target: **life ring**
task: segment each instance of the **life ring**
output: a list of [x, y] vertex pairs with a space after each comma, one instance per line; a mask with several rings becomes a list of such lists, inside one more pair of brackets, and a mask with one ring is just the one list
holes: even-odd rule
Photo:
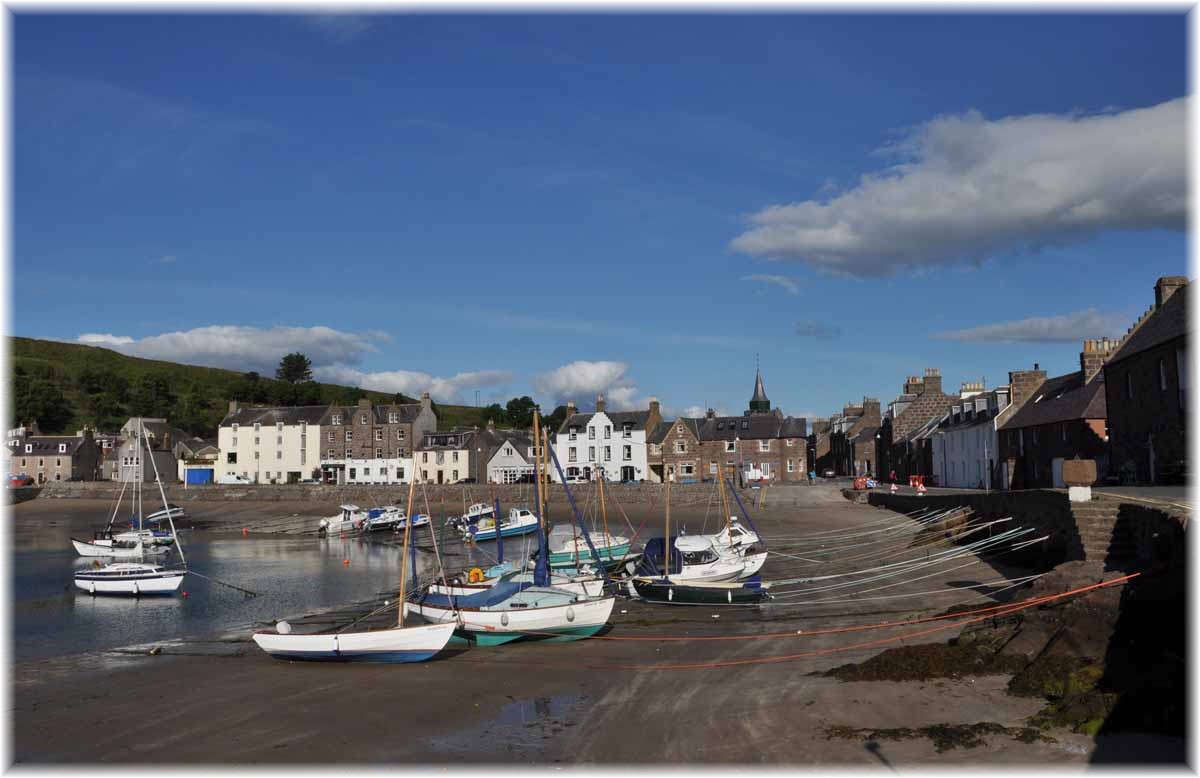
[[469, 570], [468, 581], [471, 583], [476, 583], [484, 581], [484, 574], [481, 568], [476, 567]]

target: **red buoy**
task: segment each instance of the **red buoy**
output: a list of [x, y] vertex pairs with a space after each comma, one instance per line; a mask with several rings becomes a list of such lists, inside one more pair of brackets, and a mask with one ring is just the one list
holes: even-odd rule
[[182, 598], [186, 598], [188, 597], [188, 593], [186, 591], [182, 591], [181, 594]]
[[248, 529], [245, 527], [242, 528], [242, 533], [244, 537], [248, 535]]
[[350, 560], [349, 559], [345, 559], [344, 558], [343, 563], [345, 566], [349, 566], [350, 562]]

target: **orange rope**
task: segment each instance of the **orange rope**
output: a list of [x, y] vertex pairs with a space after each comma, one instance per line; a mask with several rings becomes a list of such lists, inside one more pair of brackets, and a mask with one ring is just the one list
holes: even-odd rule
[[[590, 636], [594, 640], [625, 641], [679, 642], [692, 641], [701, 642], [803, 637], [861, 631], [883, 628], [911, 625], [999, 611], [1025, 604], [1032, 606], [1051, 599], [1088, 590], [1085, 588], [1056, 595], [1051, 595], [960, 612], [896, 621], [888, 621], [871, 624], [804, 631], [714, 636]], [[562, 633], [548, 631], [518, 630], [510, 631], [537, 636], [558, 636]], [[1135, 573], [1093, 586], [1108, 585], [1126, 580], [1140, 574]]]
[[[1042, 604], [1112, 586], [1138, 577], [1142, 573], [1136, 572], [1127, 575], [1068, 591], [987, 609], [990, 613], [926, 629], [854, 644], [787, 655], [685, 664], [626, 665], [620, 664], [604, 665], [543, 662], [523, 662], [518, 659], [507, 661], [538, 666], [593, 669], [658, 670], [702, 669], [781, 662], [872, 647], [930, 634], [1020, 611]], [[749, 639], [780, 636], [795, 637], [796, 633], [780, 633], [776, 635], [748, 635], [701, 638], [620, 638], [593, 636], [588, 639], [649, 640], [688, 640]], [[920, 621], [911, 621], [886, 623], [882, 625], [867, 625], [801, 633], [805, 635], [826, 634], [874, 628], [878, 626], [899, 626]], [[523, 634], [561, 636], [561, 633], [512, 630]]]

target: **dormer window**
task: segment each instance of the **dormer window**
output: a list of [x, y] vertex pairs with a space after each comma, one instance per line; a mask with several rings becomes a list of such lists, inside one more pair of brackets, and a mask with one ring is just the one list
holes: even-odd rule
[[277, 422], [275, 426], [277, 431], [283, 431], [284, 426], [284, 422]]
[[342, 418], [340, 414], [335, 414], [331, 416], [331, 423], [334, 425], [341, 425], [342, 422], [341, 419]]
[[574, 441], [577, 439], [578, 427], [569, 427], [569, 440]]
[[622, 428], [623, 436], [627, 438], [631, 437], [632, 433], [632, 424], [624, 423]]
[[388, 422], [392, 424], [398, 423], [399, 419], [399, 414], [395, 412], [390, 412], [388, 416]]
[[237, 422], [233, 422], [231, 426], [232, 431], [235, 433], [237, 432], [239, 428], [239, 424]]
[[27, 453], [31, 453], [33, 449], [33, 448], [32, 444], [26, 444], [25, 447], [25, 452]]
[[261, 428], [261, 423], [255, 423], [254, 425], [254, 429], [257, 433]]
[[361, 414], [360, 424], [365, 426], [368, 422], [368, 418], [367, 414]]
[[65, 444], [59, 444], [58, 449], [59, 453], [65, 453], [67, 449], [67, 445]]
[[744, 420], [741, 423], [741, 429], [746, 430], [748, 430], [748, 421]]

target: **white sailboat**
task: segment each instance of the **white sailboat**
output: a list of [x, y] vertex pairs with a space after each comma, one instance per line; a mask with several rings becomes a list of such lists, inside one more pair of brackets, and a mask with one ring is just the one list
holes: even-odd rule
[[[252, 636], [256, 644], [271, 656], [282, 659], [403, 663], [423, 661], [432, 657], [446, 646], [458, 625], [456, 620], [445, 623], [406, 627], [404, 623], [409, 540], [413, 522], [406, 522], [401, 555], [402, 559], [397, 626], [388, 629], [324, 634], [293, 635], [287, 622], [278, 622], [275, 633], [256, 633]], [[415, 478], [411, 483], [408, 504], [412, 505]]]
[[[74, 577], [75, 587], [92, 595], [103, 594], [137, 596], [153, 594], [171, 594], [178, 590], [187, 571], [182, 549], [178, 542], [170, 511], [166, 518], [170, 522], [172, 542], [179, 549], [181, 566], [172, 570], [161, 565], [139, 562], [116, 562], [77, 572]], [[141, 518], [144, 512], [141, 497], [141, 465], [137, 467], [136, 491], [134, 495], [139, 523], [138, 532], [134, 535], [134, 547], [138, 552], [138, 557], [142, 558], [148, 551], [142, 535]], [[168, 504], [144, 428], [139, 418], [138, 427], [138, 460], [142, 455], [143, 441], [155, 473], [155, 479], [164, 505]], [[72, 539], [78, 552], [80, 542]], [[164, 554], [169, 547], [159, 546]]]

